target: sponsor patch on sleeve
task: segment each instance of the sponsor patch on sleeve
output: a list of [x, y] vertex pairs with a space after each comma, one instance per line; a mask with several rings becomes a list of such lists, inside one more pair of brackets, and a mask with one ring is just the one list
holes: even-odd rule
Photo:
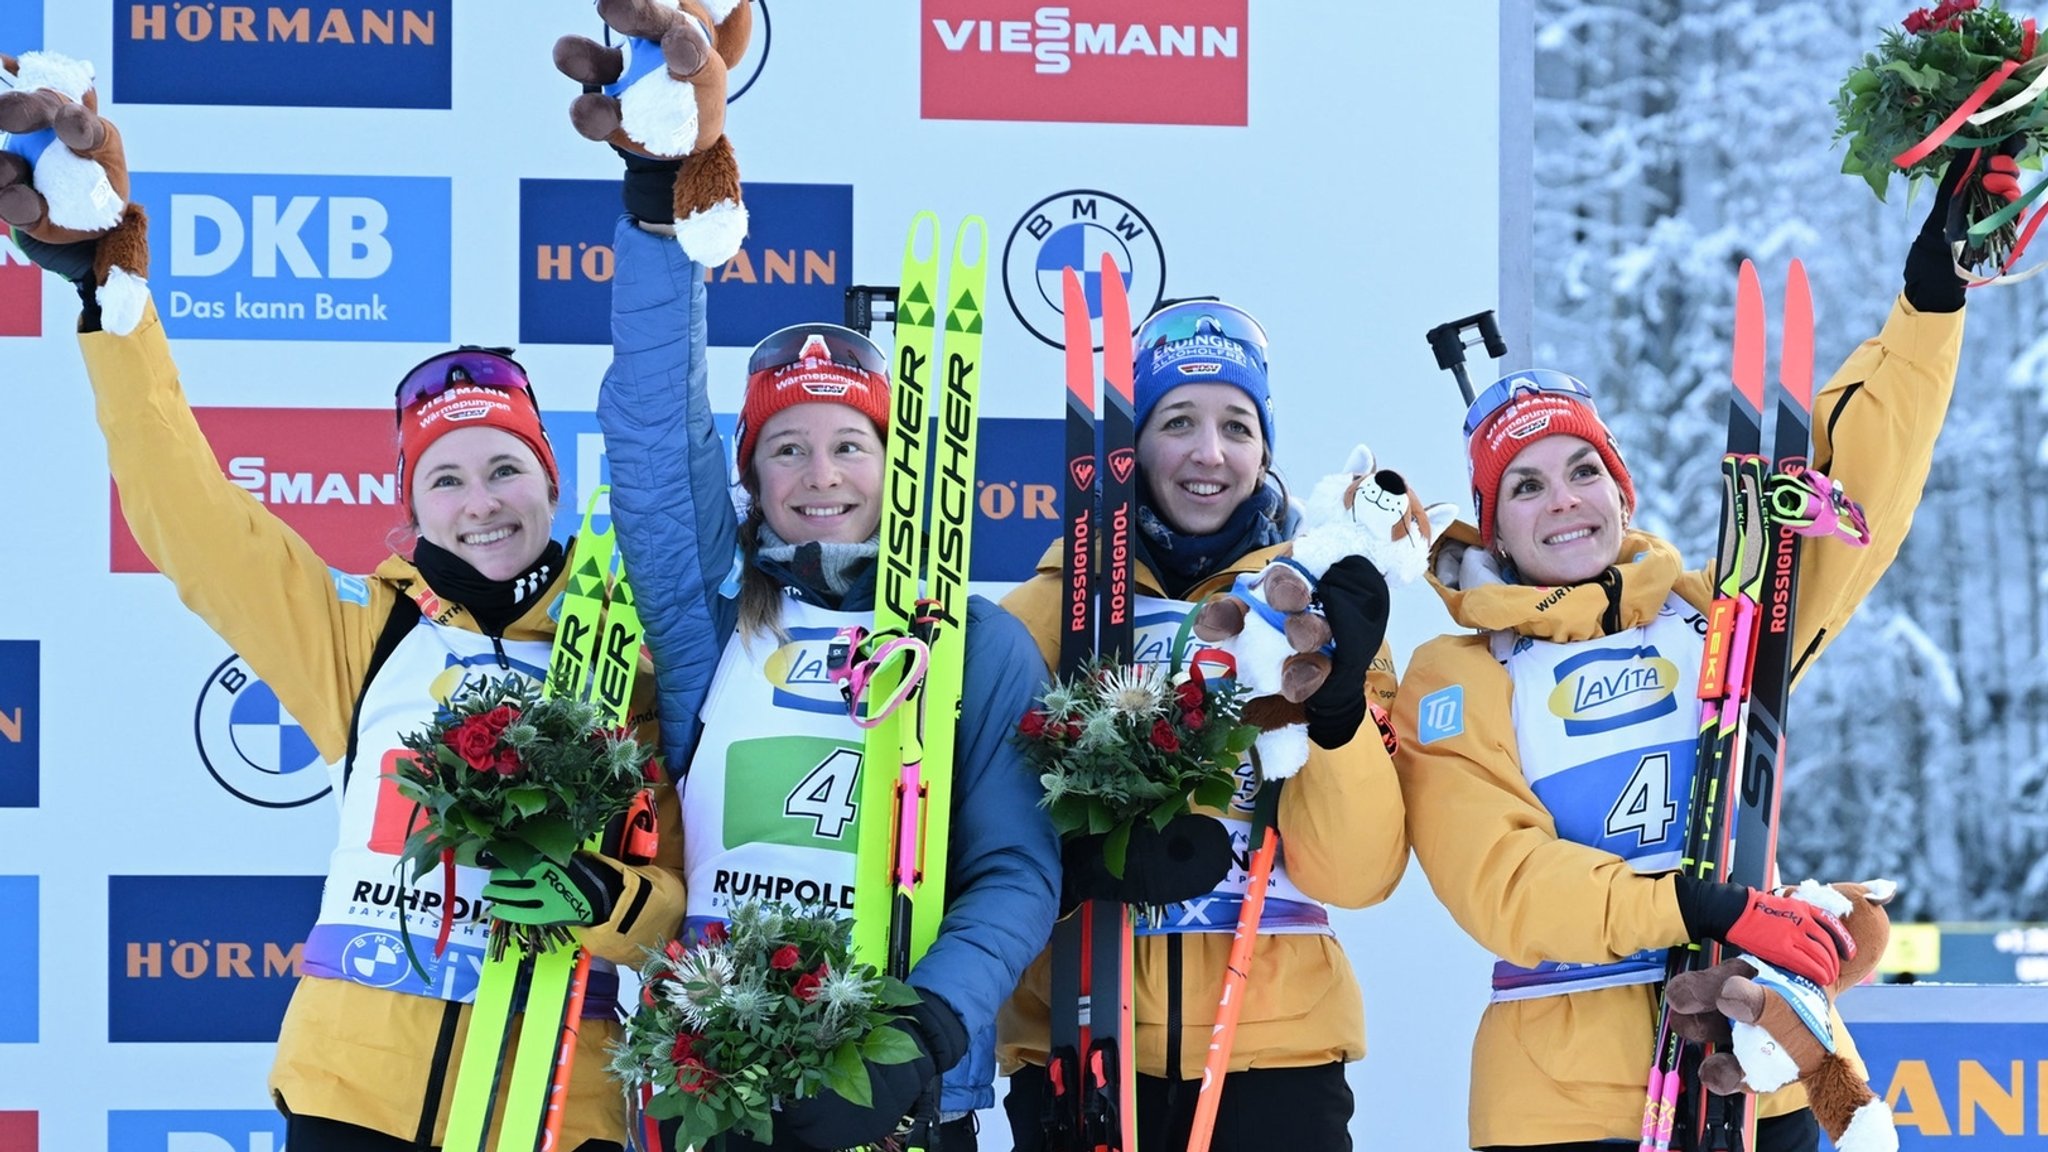
[[346, 573], [334, 568], [329, 568], [338, 598], [344, 602], [367, 608], [369, 604], [369, 593], [367, 581], [363, 577]]
[[1421, 701], [1418, 708], [1418, 739], [1423, 745], [1461, 734], [1464, 730], [1463, 701], [1463, 685], [1451, 685], [1430, 694]]

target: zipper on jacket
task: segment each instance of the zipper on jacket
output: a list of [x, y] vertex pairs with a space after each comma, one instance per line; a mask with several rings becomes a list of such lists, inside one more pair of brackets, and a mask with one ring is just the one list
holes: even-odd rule
[[[1834, 442], [1835, 427], [1850, 401], [1864, 386], [1865, 382], [1858, 382], [1845, 388], [1841, 398], [1828, 414], [1826, 425], [1831, 446]], [[1816, 460], [1812, 462], [1814, 469], [1825, 473], [1831, 466], [1831, 459], [1826, 461]]]
[[420, 1124], [415, 1140], [418, 1145], [427, 1147], [432, 1145], [435, 1125], [439, 1114], [442, 1094], [450, 1070], [456, 1033], [464, 1005], [448, 1001], [445, 1006], [430, 1064], [430, 1073], [424, 1091]]
[[501, 635], [491, 633], [490, 638], [500, 668], [504, 670], [510, 670], [511, 665], [503, 645]]
[[[1165, 1055], [1165, 1074], [1171, 1082], [1181, 1079], [1181, 1030], [1183, 1025], [1182, 988], [1184, 977], [1183, 934], [1170, 932], [1167, 936], [1167, 949]], [[1134, 1058], [1134, 1048], [1132, 1054], [1125, 1059]]]

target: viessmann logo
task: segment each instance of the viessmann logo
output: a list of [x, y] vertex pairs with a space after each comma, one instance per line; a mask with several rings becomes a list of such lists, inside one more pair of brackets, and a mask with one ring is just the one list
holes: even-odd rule
[[[345, 572], [368, 573], [390, 553], [391, 534], [406, 523], [395, 476], [394, 423], [390, 412], [368, 409], [198, 408], [194, 412], [226, 476], [294, 528], [328, 564]], [[119, 495], [110, 485], [110, 567], [113, 572], [155, 572], [137, 544], [121, 512]]]
[[399, 4], [150, 2], [146, 0], [118, 0], [114, 10], [113, 97], [121, 103], [450, 109], [451, 105], [451, 0], [415, 0]]
[[168, 332], [173, 336], [224, 339], [447, 342], [450, 322], [450, 182], [446, 178], [137, 173], [133, 182], [134, 198], [151, 213], [151, 285]]
[[1246, 125], [1248, 100], [1248, 0], [1077, 0], [1051, 6], [1023, 0], [922, 0], [921, 115], [927, 119]]

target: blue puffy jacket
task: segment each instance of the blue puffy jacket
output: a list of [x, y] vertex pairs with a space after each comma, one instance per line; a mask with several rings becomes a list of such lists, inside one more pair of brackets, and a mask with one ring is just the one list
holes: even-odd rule
[[[626, 216], [616, 229], [612, 316], [613, 359], [597, 406], [611, 468], [611, 510], [654, 658], [663, 749], [693, 749], [700, 732], [699, 712], [737, 619], [737, 602], [719, 591], [741, 562], [725, 450], [714, 425], [706, 387], [706, 315], [703, 271], [670, 240], [645, 232]], [[909, 984], [939, 997], [958, 1014], [971, 1038], [967, 1056], [946, 1076], [942, 1108], [949, 1114], [993, 1106], [995, 1013], [1049, 937], [1059, 889], [1057, 837], [1039, 805], [1038, 781], [1008, 738], [1015, 721], [1031, 706], [1047, 674], [1037, 647], [1019, 621], [983, 598], [969, 599], [963, 703], [954, 776], [946, 913], [935, 944], [910, 973]], [[873, 607], [873, 581], [850, 590], [837, 607], [854, 611]], [[818, 596], [779, 568], [770, 568], [796, 595], [820, 603]]]

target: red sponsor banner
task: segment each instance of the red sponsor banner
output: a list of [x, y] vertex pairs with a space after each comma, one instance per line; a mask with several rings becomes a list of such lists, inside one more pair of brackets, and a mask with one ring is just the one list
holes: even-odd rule
[[921, 116], [926, 119], [1247, 125], [1248, 0], [1074, 0], [1058, 6], [1027, 0], [922, 0]]
[[39, 337], [42, 306], [42, 272], [15, 247], [10, 232], [0, 235], [0, 337], [18, 336]]
[[39, 1146], [39, 1113], [31, 1111], [0, 1111], [0, 1148], [8, 1152], [36, 1152]]
[[[395, 425], [390, 412], [362, 409], [198, 408], [194, 413], [228, 481], [244, 489], [308, 541], [328, 565], [349, 573], [368, 573], [390, 553], [392, 532], [405, 524], [395, 473]], [[141, 552], [121, 512], [119, 493], [112, 492], [110, 567], [113, 572], [152, 572], [156, 569]]]

